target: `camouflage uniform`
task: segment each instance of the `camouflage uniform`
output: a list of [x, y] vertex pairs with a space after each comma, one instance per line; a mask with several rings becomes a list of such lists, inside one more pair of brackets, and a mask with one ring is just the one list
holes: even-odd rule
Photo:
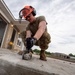
[[[35, 45], [39, 46], [41, 49], [41, 50], [45, 50], [44, 51], [48, 48], [48, 44], [51, 42], [51, 38], [48, 32], [47, 31], [47, 26], [45, 30], [45, 31], [39, 40], [37, 41]], [[31, 37], [33, 37], [36, 33], [38, 29], [39, 23], [42, 21], [46, 21], [44, 16], [40, 16], [35, 19], [37, 20], [31, 23], [29, 23], [28, 28], [27, 26], [26, 30], [30, 30], [32, 34]], [[21, 34], [21, 35], [23, 42], [25, 42], [26, 32], [27, 31], [23, 31]]]

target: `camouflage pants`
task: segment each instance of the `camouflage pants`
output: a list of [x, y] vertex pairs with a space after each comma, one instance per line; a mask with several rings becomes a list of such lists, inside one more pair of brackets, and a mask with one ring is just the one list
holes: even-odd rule
[[[48, 48], [48, 44], [51, 42], [51, 38], [49, 34], [50, 33], [45, 32], [42, 36], [36, 43], [35, 45], [40, 47], [42, 51], [43, 50], [46, 50]], [[26, 32], [27, 31], [23, 31], [20, 35], [20, 37], [21, 37], [24, 44], [25, 45]]]

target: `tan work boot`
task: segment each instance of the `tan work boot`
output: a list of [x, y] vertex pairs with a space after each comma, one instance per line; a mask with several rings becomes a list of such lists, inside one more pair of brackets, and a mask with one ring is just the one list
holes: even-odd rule
[[21, 55], [23, 54], [23, 51], [19, 51], [18, 54]]
[[24, 53], [25, 55], [27, 52], [27, 50], [22, 50], [24, 51], [19, 51], [18, 54], [21, 55]]
[[40, 59], [44, 61], [47, 61], [45, 53], [45, 50], [41, 50], [40, 53]]

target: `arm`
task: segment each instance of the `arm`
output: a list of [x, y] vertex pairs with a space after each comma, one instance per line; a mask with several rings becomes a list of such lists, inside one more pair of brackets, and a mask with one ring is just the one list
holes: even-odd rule
[[32, 31], [28, 30], [26, 32], [26, 38], [32, 37], [31, 36], [31, 32]]
[[46, 28], [46, 22], [45, 21], [41, 21], [39, 25], [39, 27], [35, 35], [34, 34], [34, 39], [35, 37], [38, 41], [40, 38], [43, 34]]

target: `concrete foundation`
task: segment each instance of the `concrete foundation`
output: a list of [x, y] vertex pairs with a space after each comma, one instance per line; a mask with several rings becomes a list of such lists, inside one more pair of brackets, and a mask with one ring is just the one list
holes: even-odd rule
[[35, 55], [34, 54], [32, 59], [27, 61], [28, 60], [22, 60], [22, 57], [21, 56], [16, 53], [18, 52], [13, 52], [9, 50], [5, 49], [2, 49], [1, 47], [0, 52], [0, 75], [75, 75], [75, 63], [68, 62], [60, 60], [49, 58], [47, 58], [47, 61], [45, 61], [39, 60], [39, 56]]

